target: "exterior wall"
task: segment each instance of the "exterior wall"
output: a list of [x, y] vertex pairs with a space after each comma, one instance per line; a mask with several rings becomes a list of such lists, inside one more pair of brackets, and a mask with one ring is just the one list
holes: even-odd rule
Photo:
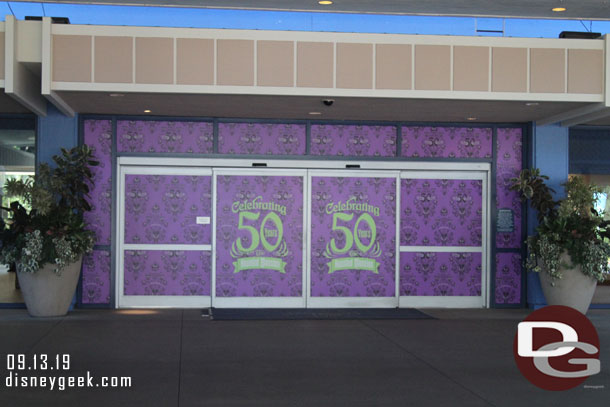
[[[497, 261], [491, 263], [492, 306], [521, 306], [525, 298], [522, 294], [525, 287], [521, 268], [522, 208], [513, 195], [507, 189], [507, 179], [519, 172], [523, 162], [521, 149], [525, 134], [522, 126], [479, 125], [475, 127], [415, 125], [407, 123], [347, 123], [303, 121], [263, 122], [223, 119], [194, 119], [172, 120], [161, 118], [136, 119], [117, 117], [86, 117], [81, 122], [83, 141], [95, 147], [97, 157], [102, 163], [95, 172], [94, 210], [89, 216], [98, 237], [96, 251], [85, 263], [83, 274], [82, 304], [109, 305], [114, 303], [113, 269], [112, 254], [109, 244], [116, 238], [112, 227], [114, 210], [113, 189], [116, 156], [233, 157], [302, 158], [307, 155], [337, 159], [491, 162], [495, 164], [490, 194], [499, 198], [492, 202], [492, 208], [512, 210], [513, 231], [503, 230], [495, 235], [495, 248], [491, 249]], [[476, 270], [481, 261], [479, 254], [439, 253], [433, 267], [445, 270], [454, 267], [457, 274], [447, 281], [463, 282], [463, 270]], [[419, 281], [422, 290], [416, 295], [437, 295], [432, 287], [423, 289], [427, 284], [417, 270], [419, 260], [409, 252], [401, 255], [405, 265], [412, 263], [409, 279]], [[472, 193], [462, 193], [460, 183], [452, 182], [451, 194], [445, 195], [438, 191], [439, 212], [446, 198], [447, 211], [462, 196], [468, 198]], [[463, 240], [456, 233], [450, 246], [468, 245], [477, 229], [464, 219]], [[464, 283], [447, 290], [435, 291], [449, 295], [472, 295], [482, 288]], [[135, 284], [128, 290], [137, 295], [147, 295], [146, 287]], [[299, 287], [292, 285], [281, 289], [288, 295]], [[492, 212], [492, 234], [496, 227], [497, 211]], [[402, 294], [414, 293], [409, 286], [401, 286]], [[473, 214], [481, 210], [465, 206], [464, 211]], [[410, 235], [405, 228], [401, 233], [401, 241]], [[160, 265], [164, 260], [149, 258]], [[414, 198], [421, 192], [413, 190]], [[139, 261], [138, 270], [145, 266]]]
[[46, 162], [52, 164], [52, 157], [61, 152], [60, 148], [71, 148], [78, 145], [78, 117], [66, 117], [50, 104], [48, 104], [47, 117], [38, 117], [38, 132], [36, 157], [37, 163]]
[[[54, 164], [52, 157], [61, 153], [61, 148], [71, 148], [79, 145], [78, 132], [78, 117], [66, 117], [62, 114], [49, 103], [47, 107], [47, 117], [37, 117], [36, 161], [36, 167], [41, 163], [47, 163], [53, 166]], [[71, 306], [75, 304], [80, 294], [78, 291]]]
[[[497, 133], [496, 156], [497, 161], [496, 170], [496, 244], [495, 303], [514, 304], [522, 301], [521, 297], [524, 287], [524, 281], [521, 263], [523, 253], [523, 243], [525, 239], [525, 215], [524, 205], [520, 200], [519, 193], [509, 190], [511, 178], [517, 178], [523, 166], [523, 144], [524, 138], [523, 129], [517, 128], [500, 128]], [[508, 225], [504, 221], [500, 220], [501, 214], [509, 216]]]
[[[563, 190], [561, 184], [567, 181], [569, 172], [569, 129], [556, 125], [549, 125], [547, 126], [539, 126], [534, 129], [533, 135], [531, 141], [531, 154], [529, 158], [531, 163], [530, 167], [540, 169], [542, 174], [549, 176], [548, 186], [556, 191], [554, 196], [557, 198], [561, 197]], [[539, 275], [535, 273], [527, 273], [527, 302], [530, 307], [537, 308], [546, 305], [546, 301], [540, 285]], [[533, 234], [537, 223], [534, 211], [529, 211], [527, 223], [528, 227], [528, 234]]]
[[48, 66], [43, 62], [43, 88], [52, 91], [144, 91], [186, 93], [230, 93], [386, 97], [413, 97], [458, 99], [580, 101], [603, 102], [604, 84], [604, 42], [587, 40], [428, 36], [256, 31], [62, 25], [50, 25], [43, 46], [50, 47]]
[[0, 81], [4, 82], [5, 76], [5, 38], [4, 25], [3, 23], [0, 27]]
[[92, 210], [86, 214], [85, 219], [96, 235], [96, 245], [93, 253], [84, 258], [83, 262], [81, 296], [81, 304], [110, 304], [113, 287], [111, 287], [111, 249], [113, 193], [112, 185], [113, 173], [113, 133], [111, 120], [83, 120], [82, 125], [82, 141], [94, 149], [94, 155], [100, 164], [93, 169], [93, 184], [90, 191]]
[[[610, 174], [610, 162], [607, 157], [610, 157], [610, 144], [608, 140], [609, 131], [608, 127], [589, 126], [583, 127], [570, 128], [569, 135], [569, 174]], [[600, 185], [607, 184], [603, 180]]]

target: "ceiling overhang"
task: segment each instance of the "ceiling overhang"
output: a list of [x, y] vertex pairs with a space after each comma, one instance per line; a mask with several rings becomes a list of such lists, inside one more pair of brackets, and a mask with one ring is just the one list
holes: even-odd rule
[[[227, 9], [291, 11], [385, 14], [411, 15], [484, 17], [581, 19], [586, 20], [610, 20], [610, 1], [606, 0], [445, 0], [335, 0], [333, 4], [328, 6], [319, 5], [317, 0], [155, 0], [45, 0], [41, 2], [54, 3], [153, 6]], [[564, 12], [558, 13], [550, 10], [555, 7], [567, 8]]]
[[541, 119], [566, 113], [593, 104], [578, 102], [541, 102], [534, 105], [517, 101], [450, 100], [428, 99], [349, 97], [335, 97], [333, 105], [327, 106], [322, 101], [327, 98], [311, 96], [276, 96], [254, 95], [200, 94], [126, 93], [119, 97], [112, 96], [108, 93], [94, 92], [61, 91], [57, 94], [79, 114], [146, 115], [164, 116], [238, 118], [258, 119], [380, 121], [411, 122], [433, 122], [514, 123], [535, 122]]

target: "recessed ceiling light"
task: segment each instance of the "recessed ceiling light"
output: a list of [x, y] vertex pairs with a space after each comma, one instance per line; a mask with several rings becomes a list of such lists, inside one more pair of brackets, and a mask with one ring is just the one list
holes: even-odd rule
[[150, 109], [146, 109], [145, 111], [144, 109], [144, 113], [151, 113], [151, 110]]
[[308, 115], [321, 115], [321, 112], [317, 112], [313, 111], [308, 113], [310, 114]]
[[327, 0], [322, 0], [317, 2], [319, 3], [317, 4], [324, 5], [329, 5], [333, 4], [333, 1]]
[[528, 102], [524, 104], [527, 106], [538, 106], [539, 104], [539, 102]]
[[108, 95], [111, 97], [122, 97], [125, 95], [121, 93], [112, 93]]
[[556, 12], [562, 12], [566, 11], [566, 8], [564, 7], [556, 7], [551, 9], [553, 10], [551, 11]]
[[477, 117], [467, 117], [466, 120], [470, 121], [474, 121], [477, 120]]

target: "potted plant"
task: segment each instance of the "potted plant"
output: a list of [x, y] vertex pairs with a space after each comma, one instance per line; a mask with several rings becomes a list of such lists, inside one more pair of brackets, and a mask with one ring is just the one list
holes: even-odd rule
[[90, 167], [98, 164], [93, 158], [92, 151], [88, 146], [84, 145], [68, 150], [62, 149], [61, 154], [53, 157], [56, 167], [52, 168], [46, 164], [40, 164], [36, 175], [24, 180], [8, 179], [4, 187], [7, 196], [20, 197], [24, 205], [14, 200], [9, 206], [1, 209], [9, 212], [8, 221], [0, 220], [0, 264], [16, 265], [18, 279], [28, 311], [33, 316], [60, 316], [66, 314], [74, 294], [80, 272], [83, 254], [91, 251], [94, 243], [94, 233], [86, 229], [83, 217], [84, 212], [92, 209], [87, 199], [92, 177]]
[[549, 305], [566, 305], [586, 313], [594, 293], [597, 281], [603, 281], [609, 270], [608, 263], [610, 256], [610, 222], [604, 220], [603, 215], [595, 210], [596, 194], [601, 192], [600, 188], [586, 182], [580, 177], [572, 177], [562, 185], [565, 189], [565, 199], [554, 200], [552, 195], [554, 191], [546, 185], [547, 176], [541, 175], [539, 169], [523, 169], [518, 178], [513, 178], [511, 188], [520, 192], [522, 200], [530, 200], [530, 206], [537, 211], [538, 226], [536, 235], [528, 237], [527, 243], [528, 247], [527, 267], [532, 271], [539, 272], [542, 288]]

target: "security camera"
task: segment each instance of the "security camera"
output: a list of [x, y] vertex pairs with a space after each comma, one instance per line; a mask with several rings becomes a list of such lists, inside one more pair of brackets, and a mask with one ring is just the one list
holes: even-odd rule
[[332, 106], [334, 103], [334, 99], [324, 99], [323, 102], [324, 105], [327, 106]]

